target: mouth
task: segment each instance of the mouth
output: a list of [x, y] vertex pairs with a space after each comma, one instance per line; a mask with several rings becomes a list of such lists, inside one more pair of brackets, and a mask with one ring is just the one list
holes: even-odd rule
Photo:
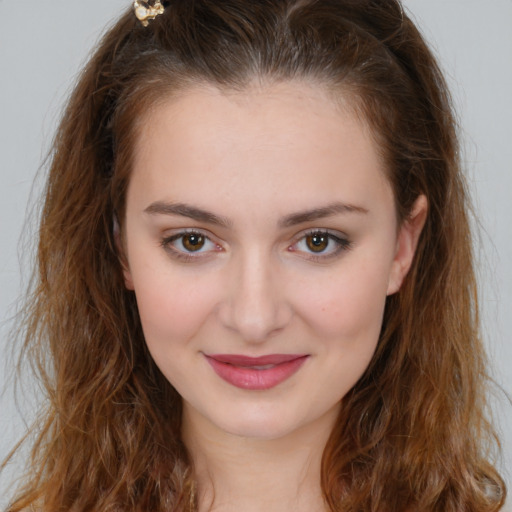
[[252, 390], [266, 390], [277, 386], [288, 379], [297, 372], [309, 357], [307, 354], [273, 354], [257, 357], [251, 357], [235, 354], [216, 354], [208, 355], [204, 354], [206, 359], [217, 375], [230, 384], [241, 389]]

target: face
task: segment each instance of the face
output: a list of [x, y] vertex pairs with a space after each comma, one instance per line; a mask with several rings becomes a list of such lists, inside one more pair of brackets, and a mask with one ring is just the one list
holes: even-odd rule
[[421, 221], [397, 225], [392, 191], [368, 129], [350, 110], [335, 104], [318, 86], [286, 83], [239, 93], [225, 93], [211, 87], [197, 88], [158, 107], [146, 118], [137, 143], [123, 229], [124, 274], [126, 286], [135, 292], [148, 349], [158, 366], [182, 397], [186, 417], [216, 430], [245, 437], [276, 438], [325, 421], [334, 421], [342, 397], [352, 388], [368, 366], [378, 342], [386, 296], [397, 291], [410, 264]]

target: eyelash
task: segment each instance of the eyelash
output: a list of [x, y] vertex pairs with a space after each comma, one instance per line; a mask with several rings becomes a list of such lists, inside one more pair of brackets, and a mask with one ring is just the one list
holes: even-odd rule
[[294, 247], [295, 247], [301, 242], [307, 243], [306, 241], [308, 237], [314, 237], [327, 238], [328, 242], [332, 242], [336, 245], [331, 251], [327, 253], [323, 251], [316, 254], [313, 252], [309, 252], [305, 251], [306, 256], [303, 256], [307, 259], [314, 262], [325, 262], [338, 256], [343, 252], [350, 250], [352, 247], [352, 242], [347, 238], [343, 236], [340, 236], [338, 232], [334, 233], [328, 230], [322, 229], [314, 229], [301, 233], [296, 240], [288, 249], [291, 253], [295, 251]]
[[[334, 242], [336, 247], [329, 252], [321, 251], [316, 254], [313, 252], [303, 251], [305, 259], [315, 262], [324, 262], [329, 260], [352, 248], [352, 242], [346, 238], [327, 230], [321, 229], [314, 229], [302, 233], [296, 237], [296, 239], [288, 248], [288, 252], [297, 252], [296, 246], [301, 242], [306, 243], [307, 237], [324, 237], [328, 239], [328, 243]], [[205, 251], [201, 251], [202, 247], [197, 251], [189, 251], [177, 249], [173, 244], [181, 239], [183, 244], [184, 236], [193, 235], [203, 238], [206, 242], [215, 245], [216, 252], [222, 252], [222, 247], [211, 240], [210, 236], [198, 230], [185, 230], [162, 239], [160, 245], [176, 259], [186, 262], [190, 262], [205, 257], [204, 252], [208, 253], [212, 250]]]
[[189, 252], [173, 247], [173, 243], [182, 239], [182, 243], [185, 236], [190, 235], [194, 235], [198, 237], [201, 237], [208, 243], [214, 244], [219, 253], [221, 249], [221, 246], [212, 241], [210, 236], [198, 230], [185, 230], [170, 236], [166, 237], [161, 240], [161, 246], [167, 251], [171, 253], [172, 257], [185, 262], [189, 262], [201, 258], [204, 253], [203, 251], [191, 251]]

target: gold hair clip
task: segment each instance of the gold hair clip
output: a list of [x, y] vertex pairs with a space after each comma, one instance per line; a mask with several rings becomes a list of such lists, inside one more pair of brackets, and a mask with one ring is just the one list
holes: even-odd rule
[[147, 20], [153, 20], [159, 15], [164, 13], [164, 8], [160, 0], [156, 0], [153, 6], [151, 6], [146, 2], [142, 2], [138, 0], [134, 0], [134, 4], [133, 5], [137, 19], [141, 22], [144, 27], [148, 27], [149, 21]]

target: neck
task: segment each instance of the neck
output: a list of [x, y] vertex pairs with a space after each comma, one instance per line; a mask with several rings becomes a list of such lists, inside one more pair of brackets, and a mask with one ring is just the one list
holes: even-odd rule
[[264, 510], [268, 512], [280, 512], [292, 510], [296, 512], [324, 512], [327, 508], [322, 496], [320, 479], [322, 454], [335, 421], [336, 411], [332, 411], [323, 417], [282, 437], [269, 439], [241, 437], [222, 431], [196, 412], [184, 407], [183, 438], [192, 459], [198, 488], [199, 512], [228, 512], [235, 511], [254, 512]]

